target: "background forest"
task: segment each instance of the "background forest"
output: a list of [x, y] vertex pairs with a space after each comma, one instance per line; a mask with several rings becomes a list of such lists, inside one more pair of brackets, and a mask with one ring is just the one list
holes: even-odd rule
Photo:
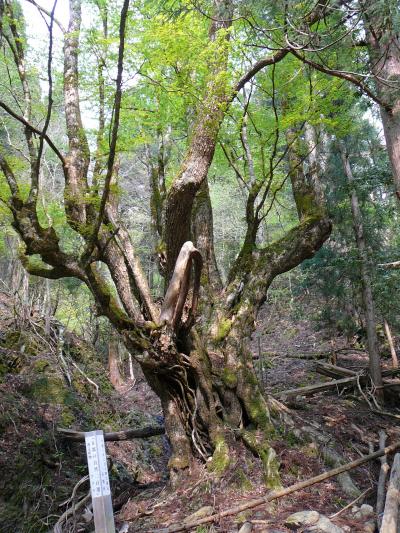
[[[169, 478], [171, 491], [193, 512], [210, 497], [228, 498], [232, 486], [244, 496], [309, 476], [320, 463], [291, 457], [291, 449], [304, 454], [303, 443], [322, 445], [319, 437], [297, 433], [286, 419], [283, 391], [321, 381], [310, 361], [323, 358], [335, 366], [364, 372], [366, 381], [347, 400], [335, 398], [335, 419], [365, 429], [360, 449], [379, 446], [379, 429], [395, 440], [396, 394], [386, 393], [388, 372], [396, 370], [400, 319], [399, 205], [400, 193], [400, 10], [392, 0], [276, 2], [216, 0], [123, 0], [0, 0], [0, 463], [4, 472], [0, 502], [0, 531], [93, 531], [91, 516], [73, 516], [68, 498], [86, 473], [83, 450], [55, 431], [57, 426], [82, 431], [99, 427], [107, 431], [147, 427], [150, 439], [109, 445], [113, 491], [121, 527], [140, 532], [181, 520], [190, 512], [172, 518], [171, 500], [147, 523], [145, 509], [157, 502], [157, 490]], [[350, 478], [351, 486], [320, 500], [319, 513], [333, 512], [361, 493]], [[333, 398], [321, 395], [288, 407], [302, 411], [310, 401], [310, 418], [317, 421]], [[354, 457], [354, 450], [337, 449], [337, 443], [354, 436], [335, 434], [331, 445], [334, 466]], [[376, 475], [371, 466], [368, 483], [355, 479], [375, 507]], [[355, 419], [360, 399], [378, 412], [363, 421]], [[285, 531], [283, 516], [302, 507], [292, 503], [277, 513], [275, 525]], [[381, 525], [380, 503], [369, 519], [370, 532]], [[352, 517], [339, 531], [368, 531]], [[205, 474], [203, 493], [184, 489]], [[264, 530], [271, 514], [251, 524], [254, 530]], [[219, 531], [237, 531], [237, 522], [221, 523]], [[89, 500], [83, 491], [78, 505], [82, 514]], [[250, 470], [249, 461], [258, 461], [257, 474]], [[330, 464], [321, 450], [317, 460]]]

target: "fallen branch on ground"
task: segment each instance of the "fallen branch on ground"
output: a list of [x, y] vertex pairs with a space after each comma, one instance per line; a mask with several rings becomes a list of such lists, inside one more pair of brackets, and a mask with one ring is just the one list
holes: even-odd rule
[[318, 373], [329, 376], [334, 378], [339, 379], [343, 377], [349, 377], [356, 376], [357, 372], [346, 368], [341, 367], [331, 364], [323, 362], [317, 362], [316, 364], [315, 371]]
[[331, 478], [382, 456], [390, 454], [400, 449], [400, 441], [385, 448], [339, 467], [311, 478], [307, 480], [296, 483], [288, 487], [273, 491], [265, 496], [251, 500], [236, 506], [184, 525], [173, 526], [162, 529], [163, 533], [176, 533], [182, 531], [189, 530], [206, 523], [215, 522], [227, 516], [233, 515], [258, 506], [270, 502]]
[[291, 397], [300, 396], [306, 396], [311, 395], [340, 386], [348, 386], [355, 385], [357, 380], [357, 376], [351, 376], [353, 377], [344, 378], [336, 380], [329, 381], [324, 383], [319, 383], [309, 386], [302, 387], [298, 388], [285, 390], [279, 393], [279, 397], [283, 399]]
[[[292, 389], [284, 390], [279, 393], [279, 397], [282, 399], [299, 396], [308, 396], [331, 389], [334, 389], [338, 387], [355, 386], [359, 383], [364, 385], [368, 381], [369, 377], [368, 375], [356, 374], [355, 375], [339, 379], [336, 379], [322, 383], [318, 383], [308, 386]], [[384, 379], [383, 381], [385, 389], [396, 389], [400, 387], [400, 381], [391, 381]]]
[[[104, 441], [117, 441], [128, 440], [138, 438], [148, 438], [154, 436], [165, 434], [165, 427], [156, 427], [148, 426], [141, 429], [128, 429], [115, 432], [104, 433]], [[85, 432], [78, 431], [70, 429], [58, 427], [57, 430], [60, 433], [66, 438], [73, 441], [84, 442], [85, 438]]]
[[306, 353], [299, 353], [287, 354], [283, 357], [289, 358], [300, 359], [310, 360], [319, 359], [327, 359], [331, 354], [331, 352], [308, 352]]

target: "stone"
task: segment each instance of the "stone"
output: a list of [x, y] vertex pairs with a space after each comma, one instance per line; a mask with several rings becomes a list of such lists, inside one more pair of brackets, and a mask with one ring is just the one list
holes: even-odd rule
[[240, 528], [238, 533], [251, 533], [253, 528], [253, 526], [251, 522], [245, 522]]
[[363, 531], [366, 533], [374, 533], [376, 529], [375, 521], [368, 521], [364, 524]]
[[203, 507], [202, 507], [192, 514], [188, 516], [184, 519], [184, 524], [186, 524], [199, 519], [203, 518], [212, 514], [213, 514], [213, 507], [209, 506], [205, 506]]
[[328, 518], [326, 516], [320, 515], [320, 517], [318, 521], [315, 525], [315, 529], [324, 533], [344, 533], [342, 528], [332, 523], [332, 521]]
[[362, 504], [360, 508], [360, 513], [362, 517], [369, 517], [374, 516], [375, 512], [374, 513], [374, 508], [370, 505], [366, 504]]
[[268, 529], [263, 529], [259, 532], [262, 533], [285, 533], [285, 532], [281, 530], [266, 528]]
[[292, 514], [285, 521], [286, 526], [292, 529], [295, 529], [301, 526], [307, 526], [307, 532], [320, 533], [344, 533], [344, 530], [340, 527], [332, 523], [330, 519], [323, 515], [322, 515], [315, 511], [303, 511]]
[[82, 515], [82, 517], [85, 523], [89, 523], [91, 522], [93, 518], [93, 513], [90, 511], [91, 510], [86, 508], [85, 512]]
[[315, 511], [301, 511], [293, 514], [288, 517], [285, 522], [285, 525], [290, 528], [294, 529], [300, 526], [306, 526], [315, 525], [318, 521], [320, 517], [319, 513]]

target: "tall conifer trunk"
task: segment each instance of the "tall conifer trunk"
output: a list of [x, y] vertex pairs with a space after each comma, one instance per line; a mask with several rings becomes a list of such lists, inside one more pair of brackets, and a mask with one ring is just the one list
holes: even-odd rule
[[352, 216], [354, 232], [360, 263], [360, 271], [367, 335], [370, 373], [373, 383], [376, 388], [376, 395], [379, 401], [383, 402], [383, 384], [376, 326], [376, 321], [375, 308], [372, 290], [372, 283], [370, 273], [370, 264], [365, 240], [363, 220], [353, 176], [348, 154], [343, 147], [341, 152], [344, 169], [349, 185]]

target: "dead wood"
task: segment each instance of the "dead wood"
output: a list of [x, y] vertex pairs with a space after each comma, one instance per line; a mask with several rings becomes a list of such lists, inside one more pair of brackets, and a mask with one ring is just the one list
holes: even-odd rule
[[391, 354], [392, 360], [393, 368], [397, 368], [399, 367], [397, 355], [394, 342], [388, 322], [384, 319], [384, 326], [385, 334], [387, 338]]
[[162, 529], [163, 533], [175, 533], [195, 528], [200, 525], [217, 521], [225, 517], [240, 513], [244, 511], [278, 499], [308, 487], [321, 482], [362, 465], [370, 461], [392, 453], [400, 449], [400, 440], [390, 446], [346, 464], [323, 473], [306, 480], [296, 483], [288, 487], [273, 491], [263, 497], [252, 499], [236, 506], [195, 521], [177, 526], [173, 526]]
[[331, 356], [331, 352], [309, 352], [307, 353], [302, 353], [286, 354], [285, 356], [286, 358], [303, 359], [308, 360], [323, 359], [327, 359]]
[[200, 253], [194, 246], [192, 242], [188, 241], [182, 247], [176, 262], [174, 272], [166, 293], [160, 315], [160, 323], [167, 323], [174, 329], [179, 325], [190, 286], [192, 267], [194, 264], [194, 276], [191, 308], [185, 321], [189, 328], [192, 324], [196, 312], [200, 287], [200, 279], [203, 261]]
[[323, 362], [317, 362], [315, 369], [318, 373], [329, 376], [334, 378], [339, 379], [343, 377], [356, 376], [357, 372], [346, 368], [331, 364]]
[[[104, 433], [104, 441], [116, 441], [129, 440], [137, 438], [148, 438], [154, 436], [165, 434], [165, 427], [156, 427], [148, 426], [141, 429], [127, 429], [114, 432]], [[58, 427], [57, 430], [64, 437], [71, 441], [84, 442], [86, 433], [70, 429]]]
[[[355, 374], [354, 376], [338, 379], [303, 387], [281, 391], [278, 396], [282, 399], [299, 396], [308, 396], [331, 389], [334, 389], [338, 387], [343, 387], [357, 385], [357, 381], [361, 384], [365, 384], [369, 379], [368, 375]], [[388, 380], [383, 380], [384, 385], [382, 386], [386, 389], [395, 389], [400, 388], [400, 381], [396, 381], [392, 382]], [[389, 372], [393, 372], [393, 370]]]
[[381, 533], [397, 533], [398, 518], [400, 499], [400, 455], [398, 452], [394, 458], [389, 483], [384, 511], [384, 513], [380, 530]]
[[313, 394], [341, 386], [350, 386], [356, 384], [357, 380], [357, 376], [353, 376], [355, 377], [351, 377], [334, 380], [323, 383], [319, 383], [309, 386], [286, 390], [281, 392], [279, 395], [281, 399], [298, 396], [298, 395], [303, 396], [313, 395]]
[[[377, 492], [376, 515], [377, 513], [378, 524], [379, 528], [381, 526], [382, 518], [382, 514], [384, 509], [385, 499], [385, 493], [386, 481], [387, 475], [389, 471], [389, 466], [387, 460], [387, 456], [383, 455], [380, 460], [381, 464], [378, 482]], [[387, 436], [385, 432], [382, 429], [379, 433], [379, 448], [381, 449], [385, 447]]]

